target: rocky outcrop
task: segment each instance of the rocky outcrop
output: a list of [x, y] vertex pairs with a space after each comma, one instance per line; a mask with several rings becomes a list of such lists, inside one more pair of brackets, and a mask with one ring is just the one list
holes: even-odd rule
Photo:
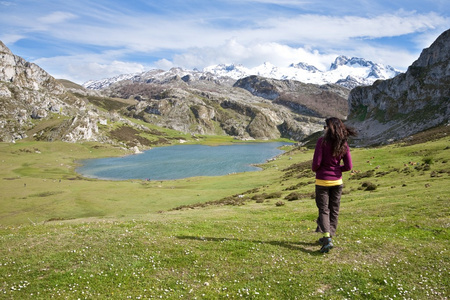
[[[312, 117], [306, 117], [302, 118], [297, 114], [282, 106], [252, 95], [245, 90], [231, 87], [214, 85], [214, 90], [211, 86], [207, 89], [200, 90], [197, 83], [194, 87], [186, 85], [182, 88], [169, 85], [154, 99], [141, 100], [138, 104], [128, 107], [124, 113], [130, 117], [138, 118], [161, 127], [165, 127], [192, 134], [213, 135], [229, 135], [241, 139], [276, 139], [281, 137], [295, 139], [300, 139], [320, 129], [322, 120]], [[116, 86], [115, 93], [119, 92]], [[153, 87], [148, 84], [148, 88]], [[137, 90], [142, 91], [142, 87]]]
[[321, 129], [324, 117], [335, 116], [345, 119], [348, 108], [347, 100], [349, 89], [333, 84], [322, 85], [306, 84], [292, 80], [282, 80], [253, 76], [234, 81], [227, 77], [219, 77], [203, 72], [190, 72], [186, 75], [184, 70], [175, 68], [168, 71], [154, 70], [127, 78], [113, 83], [101, 91], [106, 96], [137, 100], [138, 103], [127, 108], [123, 113], [129, 117], [138, 118], [155, 125], [193, 134], [226, 134], [241, 139], [273, 139], [282, 137], [299, 140], [312, 133]]
[[207, 72], [188, 71], [178, 68], [174, 68], [168, 71], [154, 70], [129, 77], [123, 80], [113, 80], [101, 91], [105, 96], [139, 100], [139, 103], [129, 107], [124, 113], [130, 117], [139, 118], [149, 123], [193, 134], [227, 134], [242, 139], [267, 139], [283, 137], [299, 139], [308, 134], [313, 130], [321, 130], [322, 119], [327, 116], [336, 116], [345, 119], [348, 109], [347, 100], [349, 89], [333, 84], [322, 85], [306, 84], [292, 80], [280, 80], [256, 76], [251, 76], [236, 81], [228, 77], [219, 77]]
[[64, 93], [65, 91], [62, 85], [60, 84], [52, 77], [37, 65], [28, 62], [19, 56], [13, 55], [11, 51], [0, 41], [0, 56], [1, 60], [0, 81], [12, 83], [15, 86], [28, 89], [33, 91], [37, 91], [43, 88], [51, 90], [53, 95], [59, 95]]
[[414, 134], [421, 131], [449, 122], [450, 108], [450, 29], [439, 36], [435, 42], [428, 48], [423, 50], [419, 58], [409, 67], [407, 71], [389, 80], [377, 81], [370, 87], [358, 87], [352, 90], [349, 96], [349, 120], [347, 124], [356, 128], [359, 132], [358, 144], [363, 145], [385, 144]]
[[16, 140], [26, 138], [30, 133], [38, 139], [47, 140], [61, 140], [71, 142], [82, 140], [101, 140], [97, 124], [102, 117], [93, 110], [88, 109], [86, 101], [67, 92], [64, 86], [37, 65], [29, 62], [14, 54], [0, 41], [0, 99], [1, 103], [0, 110], [0, 141], [12, 142]]
[[172, 129], [191, 134], [214, 135], [229, 135], [241, 139], [274, 139], [282, 137], [296, 139], [300, 139], [321, 128], [322, 120], [313, 114], [303, 118], [301, 114], [274, 101], [267, 100], [263, 95], [253, 95], [245, 89], [233, 85], [234, 81], [230, 81], [230, 78], [219, 78], [200, 72], [195, 72], [185, 76], [182, 69], [173, 69], [169, 72], [153, 71], [114, 83], [101, 92], [107, 96], [139, 100], [137, 104], [128, 107], [121, 112], [129, 117], [138, 118], [155, 125]]
[[350, 90], [341, 86], [330, 84], [323, 85], [307, 84], [298, 81], [288, 80], [278, 80], [269, 78], [265, 78], [257, 76], [251, 76], [238, 80], [234, 85], [234, 87], [244, 88], [254, 95], [260, 97], [273, 101], [273, 103], [282, 105], [289, 108], [299, 114], [325, 118], [323, 117], [334, 116], [342, 119], [346, 118], [348, 110], [348, 104], [347, 100]]

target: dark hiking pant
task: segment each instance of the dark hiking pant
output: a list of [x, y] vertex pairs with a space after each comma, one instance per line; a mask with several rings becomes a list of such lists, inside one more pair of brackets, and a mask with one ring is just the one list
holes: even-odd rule
[[318, 226], [316, 230], [318, 232], [329, 232], [331, 236], [335, 236], [336, 231], [338, 223], [338, 218], [340, 205], [340, 201], [342, 193], [343, 185], [333, 186], [328, 187], [316, 185], [316, 203], [319, 212], [319, 216], [317, 222]]

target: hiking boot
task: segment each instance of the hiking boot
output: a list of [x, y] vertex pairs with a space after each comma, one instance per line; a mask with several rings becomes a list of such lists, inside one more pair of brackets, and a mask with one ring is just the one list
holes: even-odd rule
[[327, 237], [323, 237], [318, 239], [318, 243], [321, 245], [325, 245], [327, 242]]
[[332, 239], [330, 238], [323, 238], [325, 239], [324, 243], [321, 248], [320, 251], [322, 253], [328, 253], [331, 248], [332, 250], [333, 246]]

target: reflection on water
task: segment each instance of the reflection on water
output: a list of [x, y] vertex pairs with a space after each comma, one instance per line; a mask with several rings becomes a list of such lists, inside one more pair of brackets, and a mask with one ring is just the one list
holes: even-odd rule
[[82, 165], [76, 171], [84, 176], [105, 179], [119, 180], [134, 179], [167, 180], [184, 178], [198, 176], [219, 176], [234, 173], [259, 170], [259, 168], [251, 165], [262, 163], [269, 159], [284, 152], [276, 148], [289, 143], [274, 142], [270, 143], [250, 143], [216, 146], [194, 145], [180, 145], [156, 148], [146, 151], [141, 154], [122, 157], [95, 159], [82, 161]]

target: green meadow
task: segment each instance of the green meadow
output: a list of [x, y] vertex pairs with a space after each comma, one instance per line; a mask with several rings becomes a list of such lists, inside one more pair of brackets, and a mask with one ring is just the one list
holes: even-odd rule
[[450, 136], [430, 132], [404, 142], [381, 147], [352, 149], [354, 170], [345, 174], [339, 226], [333, 249], [327, 254], [319, 254], [318, 235], [315, 231], [317, 212], [314, 200], [314, 174], [310, 169], [313, 149], [288, 146], [284, 155], [262, 165], [261, 171], [214, 177], [200, 177], [169, 181], [110, 181], [84, 178], [75, 172], [77, 160], [130, 154], [112, 146], [93, 143], [76, 144], [57, 142], [20, 142], [0, 145], [0, 299], [311, 299], [446, 299], [450, 297], [449, 266]]

